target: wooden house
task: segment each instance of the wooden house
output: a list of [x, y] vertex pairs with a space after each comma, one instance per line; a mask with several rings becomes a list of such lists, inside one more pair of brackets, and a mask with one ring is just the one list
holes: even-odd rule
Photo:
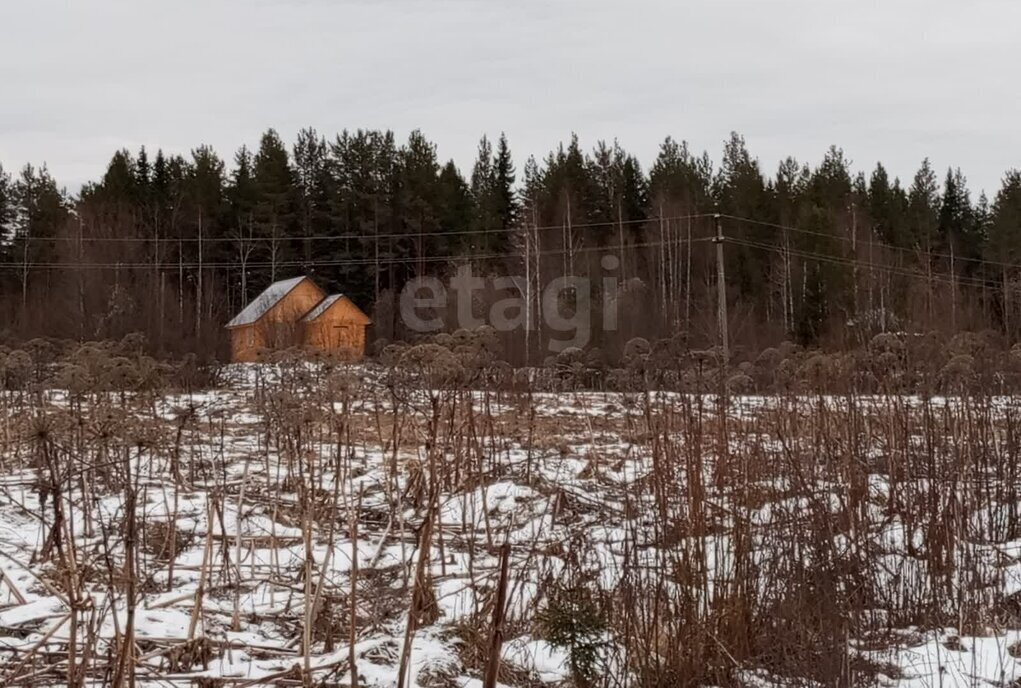
[[309, 278], [302, 276], [273, 283], [251, 302], [226, 325], [231, 337], [231, 355], [234, 362], [256, 361], [260, 351], [278, 349], [301, 345], [326, 351], [348, 349], [358, 358], [364, 356], [365, 340], [365, 329], [372, 322], [349, 298], [338, 294], [328, 295]]

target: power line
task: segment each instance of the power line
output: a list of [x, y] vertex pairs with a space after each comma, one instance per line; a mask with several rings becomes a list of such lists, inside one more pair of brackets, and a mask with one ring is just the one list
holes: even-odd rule
[[493, 228], [415, 232], [368, 233], [306, 236], [297, 235], [275, 236], [255, 236], [251, 237], [233, 236], [204, 238], [192, 237], [99, 237], [95, 236], [69, 237], [21, 237], [19, 241], [46, 243], [64, 242], [73, 243], [104, 243], [175, 244], [200, 242], [206, 244], [225, 242], [237, 244], [275, 242], [366, 240], [373, 241], [381, 239], [414, 239], [423, 237], [471, 235], [484, 235], [500, 233], [514, 234], [518, 231], [544, 231], [574, 229], [589, 229], [599, 227], [612, 227], [666, 221], [672, 221], [712, 217], [711, 212], [667, 217], [654, 217], [620, 221], [616, 220], [587, 223], [560, 224], [531, 227]]
[[[333, 267], [371, 265], [387, 265], [405, 263], [410, 261], [427, 263], [486, 260], [501, 258], [522, 258], [526, 256], [520, 251], [484, 254], [450, 254], [418, 257], [400, 256], [371, 257], [346, 259], [301, 261], [297, 260], [270, 262], [265, 261], [237, 262], [166, 262], [158, 265], [150, 262], [71, 263], [22, 263], [12, 262], [0, 263], [0, 269], [28, 270], [35, 269], [58, 270], [101, 269], [142, 269], [151, 270], [156, 268], [168, 271], [183, 269], [242, 269], [301, 267]], [[671, 243], [675, 245], [710, 242], [712, 237], [699, 237], [688, 240], [681, 238], [670, 240], [574, 248], [561, 248], [530, 252], [531, 256], [559, 255], [567, 253], [581, 253], [621, 251], [636, 248], [651, 248]]]
[[727, 237], [726, 242], [784, 255], [788, 255], [805, 259], [850, 267], [854, 267], [928, 281], [979, 287], [996, 287], [1000, 286], [997, 282], [980, 278], [962, 276], [950, 277], [936, 273], [930, 274], [906, 268], [881, 264], [797, 249], [789, 249], [751, 240]]
[[[914, 249], [896, 246], [885, 243], [880, 243], [875, 246], [882, 250], [909, 254], [913, 257], [923, 256], [957, 262], [957, 261], [1010, 268], [1020, 268], [1021, 264], [1017, 263], [1008, 263], [988, 259], [946, 254], [946, 253], [927, 251], [919, 247]], [[854, 240], [850, 237], [803, 229], [798, 227], [731, 215], [721, 214], [723, 218], [789, 231], [806, 235], [816, 236], [852, 244]]]
[[[522, 250], [479, 254], [447, 254], [417, 257], [395, 256], [352, 258], [329, 260], [248, 261], [188, 262], [177, 261], [158, 264], [143, 262], [70, 263], [66, 262], [0, 262], [0, 269], [30, 270], [133, 269], [158, 269], [162, 270], [300, 268], [390, 265], [415, 261], [421, 263], [435, 263], [524, 257]], [[742, 237], [726, 236], [726, 243], [802, 259], [858, 268], [932, 282], [997, 289], [1001, 285], [995, 281], [978, 277], [931, 274], [908, 268], [791, 247], [786, 247]], [[359, 239], [413, 239], [421, 237], [484, 234], [509, 231], [502, 228], [476, 230], [454, 230], [419, 233], [392, 233], [377, 235], [339, 235], [312, 237], [258, 237], [247, 239], [224, 237], [201, 240], [205, 242], [222, 241], [285, 241]], [[676, 238], [619, 245], [548, 249], [537, 252], [541, 256], [648, 248], [714, 241], [712, 235], [692, 239]], [[633, 220], [537, 226], [523, 229], [527, 231], [568, 230], [662, 222], [713, 217], [712, 213], [691, 214]], [[767, 221], [720, 213], [721, 218], [847, 242], [850, 238]], [[923, 255], [1016, 269], [1021, 265], [989, 260], [927, 252]], [[94, 241], [114, 241], [151, 242], [155, 239], [119, 237], [104, 238], [90, 237]], [[880, 244], [880, 249], [916, 253], [909, 249]], [[185, 239], [159, 239], [170, 243], [195, 242], [198, 238], [190, 237]], [[59, 237], [52, 240], [79, 241], [74, 237]]]

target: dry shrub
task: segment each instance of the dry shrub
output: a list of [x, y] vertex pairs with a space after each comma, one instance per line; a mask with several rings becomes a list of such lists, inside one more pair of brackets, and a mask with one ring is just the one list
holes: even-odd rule
[[0, 354], [0, 382], [2, 382], [2, 389], [15, 390], [23, 389], [32, 379], [34, 364], [32, 358], [27, 352], [17, 349], [4, 354]]
[[756, 364], [761, 368], [768, 370], [772, 370], [783, 360], [783, 356], [778, 348], [768, 347], [759, 353], [758, 357], [756, 359]]
[[640, 337], [635, 337], [627, 342], [624, 348], [623, 355], [624, 364], [628, 367], [637, 370], [643, 369], [650, 353], [652, 349], [648, 340]]
[[137, 529], [141, 534], [141, 549], [159, 561], [170, 561], [176, 559], [178, 555], [192, 547], [197, 539], [194, 530], [185, 530], [168, 521], [149, 519], [137, 519]]
[[161, 668], [169, 673], [176, 673], [184, 671], [189, 671], [199, 666], [206, 668], [216, 655], [215, 647], [210, 639], [202, 637], [175, 646], [161, 653]]
[[345, 595], [325, 594], [322, 599], [313, 620], [312, 635], [315, 642], [322, 642], [327, 647], [333, 647], [337, 639], [345, 638], [348, 630], [350, 621], [348, 611], [350, 607], [349, 598]]
[[740, 372], [727, 378], [726, 388], [729, 393], [736, 394], [750, 393], [755, 390], [755, 382], [753, 378], [743, 372]]

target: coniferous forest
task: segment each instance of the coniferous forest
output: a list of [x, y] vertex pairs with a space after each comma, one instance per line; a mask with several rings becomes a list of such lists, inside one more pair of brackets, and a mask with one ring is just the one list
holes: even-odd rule
[[[837, 146], [815, 161], [785, 160], [774, 170], [765, 169], [736, 133], [718, 154], [693, 151], [682, 141], [667, 137], [647, 168], [618, 143], [585, 146], [575, 138], [541, 157], [514, 154], [505, 136], [481, 139], [471, 171], [442, 160], [435, 145], [417, 130], [403, 142], [387, 131], [345, 131], [331, 138], [306, 128], [291, 145], [269, 129], [254, 148], [229, 154], [201, 145], [185, 157], [157, 151], [116, 151], [102, 178], [71, 194], [42, 166], [0, 170], [0, 338], [14, 342], [49, 336], [89, 340], [142, 332], [154, 354], [222, 357], [226, 354], [224, 322], [273, 280], [308, 273], [325, 289], [349, 294], [374, 320], [372, 336], [377, 342], [412, 338], [398, 317], [397, 295], [410, 278], [426, 275], [444, 278], [466, 263], [480, 276], [522, 275], [537, 289], [559, 275], [587, 275], [601, 285], [608, 254], [618, 257], [617, 329], [594, 327], [591, 344], [616, 357], [631, 338], [686, 335], [693, 344], [711, 344], [717, 335], [716, 231], [724, 235], [731, 344], [760, 349], [786, 340], [823, 348], [851, 347], [882, 331], [996, 331], [1014, 341], [1021, 325], [1021, 171], [1007, 171], [991, 198], [971, 192], [961, 169], [935, 170], [926, 159], [911, 179], [894, 179], [882, 165], [859, 171]], [[536, 333], [506, 332], [505, 350], [512, 363], [540, 361], [552, 336], [538, 324]], [[476, 300], [498, 299], [499, 293], [481, 292]], [[597, 289], [592, 312], [603, 313]]]

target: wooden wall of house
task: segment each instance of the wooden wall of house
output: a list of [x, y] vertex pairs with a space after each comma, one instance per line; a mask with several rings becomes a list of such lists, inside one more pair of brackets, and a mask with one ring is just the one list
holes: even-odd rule
[[350, 349], [359, 358], [364, 357], [366, 326], [370, 323], [363, 313], [347, 298], [340, 298], [317, 318], [307, 325], [306, 344], [323, 350]]
[[230, 329], [231, 343], [231, 360], [234, 362], [251, 362], [256, 360], [259, 347], [257, 344], [255, 325], [246, 325]]

